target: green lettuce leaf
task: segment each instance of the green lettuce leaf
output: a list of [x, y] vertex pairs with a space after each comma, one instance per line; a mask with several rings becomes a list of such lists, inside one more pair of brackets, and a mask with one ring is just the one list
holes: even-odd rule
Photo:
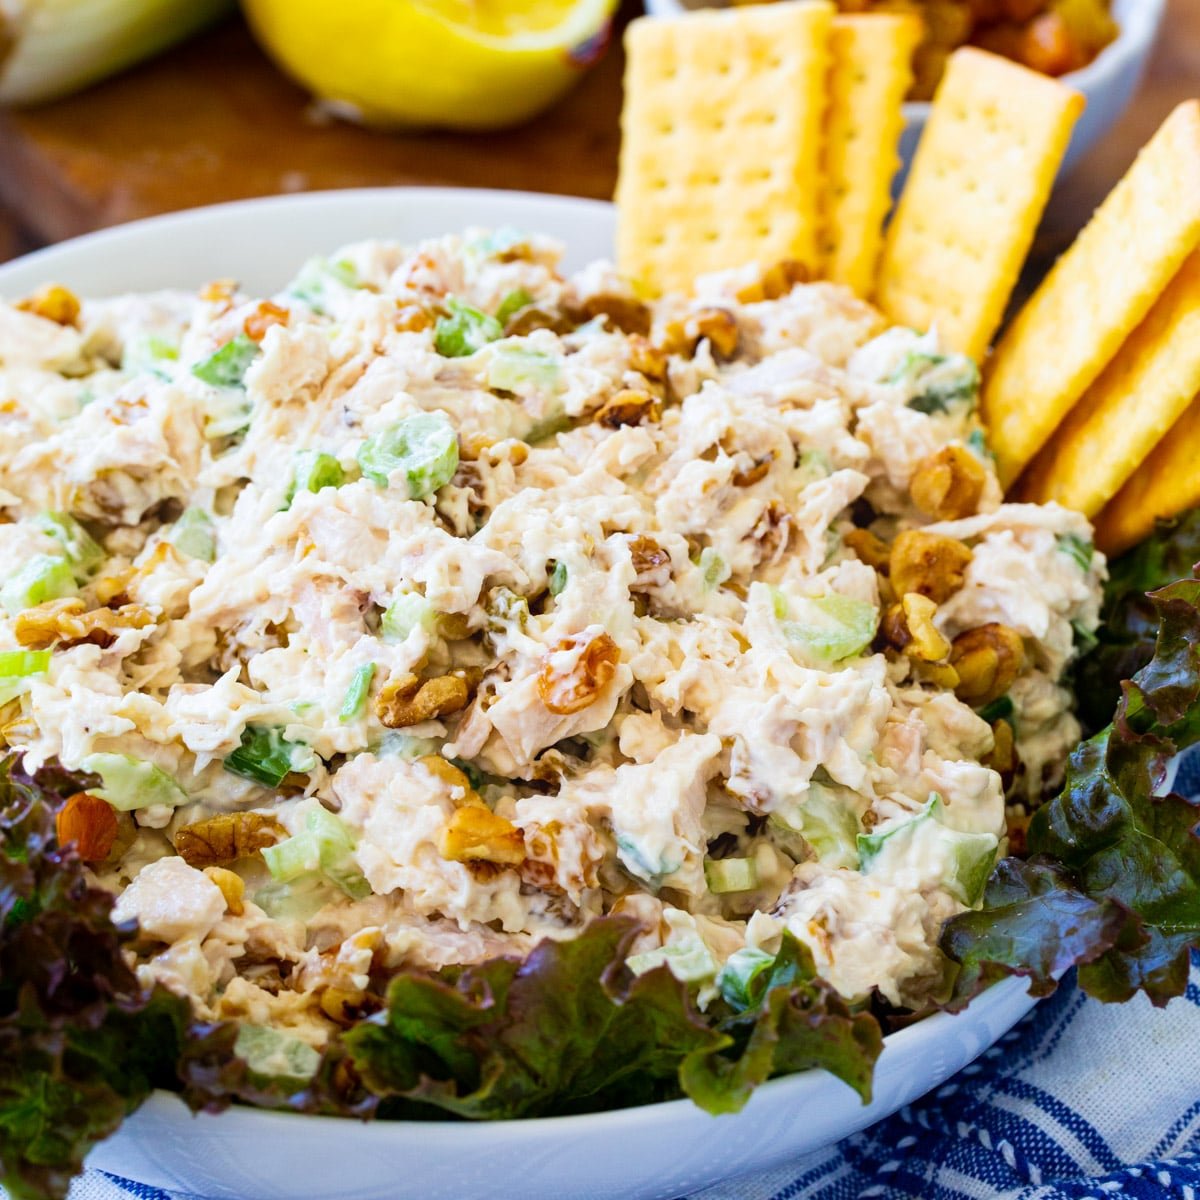
[[1162, 794], [1169, 762], [1175, 754], [1200, 740], [1200, 579], [1184, 579], [1150, 594], [1158, 631], [1153, 657], [1126, 685], [1113, 725], [1081, 744], [1072, 755], [1062, 793], [1036, 812], [1027, 833], [1032, 862], [1005, 861], [988, 886], [982, 910], [954, 917], [944, 928], [941, 947], [962, 966], [956, 991], [960, 1000], [996, 973], [1029, 974], [1040, 994], [1052, 989], [1054, 977], [1068, 966], [1078, 963], [1080, 987], [1101, 1000], [1123, 1001], [1142, 990], [1159, 1006], [1186, 988], [1190, 947], [1200, 944], [1200, 806], [1177, 794]]
[[1098, 730], [1109, 723], [1120, 698], [1120, 682], [1133, 677], [1153, 656], [1158, 629], [1158, 613], [1147, 593], [1178, 579], [1189, 577], [1200, 560], [1200, 509], [1194, 509], [1171, 521], [1160, 522], [1152, 536], [1131, 551], [1110, 564], [1101, 624], [1096, 633], [1097, 644], [1080, 660], [1076, 672], [1080, 715], [1090, 730]]

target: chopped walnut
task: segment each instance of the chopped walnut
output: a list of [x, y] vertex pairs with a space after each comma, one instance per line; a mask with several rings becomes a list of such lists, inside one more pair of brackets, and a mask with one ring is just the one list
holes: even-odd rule
[[790, 259], [785, 259], [763, 271], [758, 279], [745, 285], [737, 291], [736, 298], [740, 303], [747, 304], [777, 299], [791, 291], [796, 284], [808, 282], [810, 277], [807, 267], [801, 262]]
[[234, 872], [219, 866], [206, 866], [203, 872], [220, 890], [225, 900], [227, 911], [234, 917], [243, 915], [245, 911], [244, 900], [245, 884], [241, 877]]
[[735, 472], [731, 480], [734, 486], [741, 488], [749, 487], [763, 480], [769, 472], [775, 457], [773, 452], [755, 461], [751, 467]]
[[47, 602], [19, 613], [14, 622], [14, 633], [20, 645], [34, 649], [43, 649], [54, 645], [71, 646], [87, 642], [108, 648], [120, 633], [127, 629], [141, 629], [156, 623], [154, 615], [146, 608], [137, 604], [126, 604], [117, 609], [103, 608], [86, 611], [84, 602], [77, 598], [65, 598]]
[[889, 560], [890, 579], [898, 596], [913, 592], [926, 596], [939, 605], [963, 587], [966, 569], [973, 557], [969, 548], [962, 542], [952, 538], [916, 530], [901, 533], [893, 543]]
[[116, 812], [106, 800], [87, 792], [78, 792], [69, 797], [64, 805], [55, 815], [56, 835], [60, 847], [73, 843], [80, 858], [87, 863], [98, 863], [107, 858], [116, 841], [119, 827]]
[[1005, 694], [1023, 669], [1026, 659], [1023, 639], [1016, 630], [998, 623], [990, 623], [961, 634], [954, 639], [950, 659], [959, 676], [959, 683], [955, 690], [959, 698], [976, 707], [985, 705]]
[[660, 348], [653, 345], [646, 337], [634, 334], [629, 337], [630, 355], [630, 367], [652, 381], [660, 382], [666, 378], [668, 362], [666, 353]]
[[565, 674], [560, 673], [555, 661], [559, 655], [576, 651], [580, 645], [579, 635], [561, 642], [544, 656], [542, 666], [537, 679], [538, 692], [546, 708], [557, 714], [569, 715], [589, 707], [613, 678], [621, 654], [617, 645], [605, 632], [585, 643], [577, 654], [570, 670]]
[[46, 284], [31, 295], [16, 302], [15, 307], [65, 327], [77, 326], [81, 308], [80, 302], [73, 292], [59, 284]]
[[285, 828], [272, 815], [251, 811], [218, 814], [179, 828], [174, 835], [174, 845], [177, 853], [190, 865], [196, 867], [225, 864], [249, 857], [287, 837]]
[[376, 714], [384, 725], [390, 728], [403, 728], [461, 710], [469, 702], [471, 689], [467, 679], [461, 674], [449, 674], [424, 681], [410, 673], [387, 680], [375, 701]]
[[635, 425], [645, 421], [655, 422], [661, 418], [661, 405], [658, 400], [647, 393], [633, 389], [624, 389], [619, 391], [598, 410], [595, 418], [598, 423], [613, 429], [629, 425]]
[[582, 299], [578, 313], [573, 313], [582, 323], [600, 316], [606, 317], [611, 325], [627, 334], [649, 335], [651, 325], [651, 312], [648, 306], [634, 297], [607, 293], [597, 293]]
[[691, 355], [701, 340], [707, 339], [718, 357], [731, 358], [737, 350], [739, 335], [736, 319], [728, 310], [716, 307], [705, 307], [695, 311], [682, 320], [669, 322], [664, 331], [664, 347], [668, 353]]
[[845, 534], [842, 542], [853, 551], [860, 560], [873, 568], [886, 574], [889, 569], [891, 549], [888, 544], [868, 529], [856, 528]]
[[570, 332], [573, 327], [573, 322], [561, 313], [531, 305], [520, 310], [510, 318], [505, 327], [505, 336], [523, 336], [540, 329], [548, 329], [559, 334]]
[[467, 775], [459, 768], [440, 755], [428, 755], [418, 758], [417, 762], [451, 788], [462, 789], [464, 802], [478, 801], [478, 796], [474, 791]]
[[910, 494], [917, 507], [936, 520], [957, 520], [976, 513], [986, 483], [987, 476], [983, 466], [970, 451], [959, 445], [948, 445], [923, 460], [917, 467], [910, 482]]
[[494, 813], [482, 803], [470, 803], [456, 809], [441, 832], [438, 848], [443, 857], [451, 861], [466, 862], [478, 861], [504, 865], [520, 865], [525, 857], [524, 839], [520, 830], [506, 819]]
[[912, 658], [931, 663], [943, 661], [950, 654], [951, 644], [932, 624], [938, 606], [931, 600], [917, 593], [906, 593], [899, 602], [890, 606], [883, 619], [882, 627], [886, 640]]

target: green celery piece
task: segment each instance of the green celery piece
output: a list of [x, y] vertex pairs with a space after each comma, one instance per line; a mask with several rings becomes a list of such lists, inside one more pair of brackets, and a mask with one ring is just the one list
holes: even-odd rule
[[0, 705], [4, 705], [25, 691], [29, 677], [46, 673], [50, 665], [51, 653], [49, 649], [34, 651], [26, 650], [0, 651]]
[[705, 878], [710, 891], [715, 894], [727, 894], [754, 890], [759, 885], [756, 860], [752, 858], [728, 858], [719, 860], [706, 859], [704, 865]]
[[548, 588], [552, 596], [557, 596], [566, 588], [568, 577], [568, 570], [566, 564], [561, 561], [555, 561], [549, 576]]
[[66, 559], [76, 571], [77, 576], [85, 578], [104, 561], [106, 555], [103, 549], [74, 517], [65, 512], [44, 512], [33, 518], [33, 524], [43, 533], [53, 538], [62, 545]]
[[625, 962], [634, 975], [640, 975], [665, 964], [677, 980], [687, 983], [700, 982], [715, 976], [717, 967], [710, 950], [698, 934], [688, 933], [673, 944], [630, 956]]
[[524, 287], [519, 287], [510, 291], [503, 297], [495, 315], [498, 322], [504, 324], [519, 311], [533, 303], [534, 297]]
[[487, 369], [487, 383], [490, 388], [510, 392], [519, 392], [522, 388], [551, 389], [557, 385], [559, 377], [559, 365], [546, 354], [517, 345], [504, 345], [498, 347], [490, 359]]
[[75, 576], [67, 559], [59, 556], [35, 555], [26, 561], [0, 588], [0, 605], [12, 616], [48, 601], [74, 595], [77, 589]]
[[966, 443], [967, 447], [973, 454], [987, 465], [993, 465], [995, 461], [995, 456], [988, 444], [985, 431], [981, 428], [974, 428], [968, 436]]
[[978, 367], [970, 358], [957, 354], [944, 355], [922, 350], [914, 350], [909, 352], [896, 371], [885, 381], [891, 384], [906, 384], [915, 391], [907, 405], [916, 411], [927, 414], [944, 413], [959, 405], [974, 405], [980, 379]]
[[102, 786], [88, 789], [106, 801], [117, 811], [130, 811], [160, 805], [175, 807], [187, 802], [188, 797], [175, 779], [153, 763], [128, 755], [116, 753], [95, 753], [84, 759], [81, 765], [83, 770], [101, 776]]
[[210, 563], [214, 561], [216, 556], [216, 540], [215, 531], [211, 517], [200, 507], [191, 507], [184, 511], [167, 534], [167, 540], [185, 555]]
[[437, 412], [416, 414], [404, 419], [366, 441], [358, 451], [357, 459], [364, 475], [379, 486], [387, 487], [394, 472], [403, 471], [410, 499], [420, 499], [436, 491], [449, 482], [457, 469], [459, 458], [457, 434], [445, 415]]
[[711, 547], [705, 547], [700, 553], [698, 565], [703, 574], [705, 588], [710, 591], [714, 590], [729, 578], [732, 572], [728, 565], [718, 552]]
[[365, 709], [376, 668], [374, 663], [368, 663], [357, 668], [348, 687], [339, 715], [340, 722], [345, 723], [355, 720], [360, 717]]
[[292, 479], [285, 497], [285, 505], [290, 506], [297, 492], [304, 491], [316, 493], [327, 487], [338, 488], [345, 482], [345, 472], [336, 458], [326, 452], [311, 450], [299, 450], [293, 456], [294, 467]]
[[246, 371], [261, 351], [257, 342], [240, 332], [205, 359], [191, 366], [192, 374], [203, 382], [212, 386], [225, 388], [242, 387]]
[[501, 338], [504, 332], [501, 323], [495, 318], [452, 296], [447, 299], [449, 315], [438, 319], [435, 332], [435, 350], [445, 357], [461, 357], [470, 356], [487, 344]]
[[288, 882], [271, 881], [258, 889], [253, 896], [254, 901], [273, 919], [308, 921], [336, 895], [329, 881], [315, 869], [311, 874], [299, 876]]
[[810, 782], [808, 791], [785, 808], [772, 812], [768, 822], [778, 842], [787, 850], [787, 834], [798, 834], [812, 850], [822, 864], [833, 868], [858, 869], [860, 860], [857, 840], [860, 831], [857, 816], [851, 808], [840, 800], [835, 790], [817, 782]]
[[247, 725], [242, 737], [240, 746], [225, 759], [223, 765], [227, 771], [270, 788], [277, 787], [291, 771], [304, 773], [312, 769], [315, 764], [313, 752], [306, 744], [286, 740], [281, 727]]
[[1009, 695], [1006, 694], [992, 701], [979, 710], [978, 715], [990, 724], [1000, 720], [1011, 720], [1015, 709], [1014, 703]]
[[304, 831], [263, 850], [263, 858], [273, 878], [280, 883], [292, 882], [318, 870], [352, 899], [363, 899], [372, 891], [353, 860], [355, 841], [343, 823], [333, 814], [318, 805], [307, 814]]
[[298, 1089], [304, 1086], [315, 1074], [320, 1063], [320, 1053], [297, 1037], [268, 1026], [245, 1023], [239, 1026], [234, 1048], [235, 1054], [244, 1061], [252, 1074], [267, 1077], [273, 1080], [289, 1080]]
[[133, 339], [125, 343], [122, 351], [121, 370], [133, 373], [147, 372], [165, 380], [171, 379], [171, 372], [164, 364], [176, 362], [179, 356], [179, 347], [159, 336], [151, 334]]
[[296, 278], [285, 290], [285, 294], [299, 300], [320, 316], [328, 313], [326, 303], [330, 286], [347, 290], [355, 290], [359, 285], [357, 274], [352, 264], [344, 259], [332, 262], [320, 257], [313, 257], [304, 264]]
[[745, 947], [731, 954], [723, 965], [717, 977], [717, 987], [725, 1001], [737, 1012], [743, 1012], [760, 1001], [770, 979], [770, 972], [775, 963], [775, 955], [754, 947]]
[[402, 592], [395, 596], [381, 617], [380, 628], [384, 641], [391, 643], [404, 641], [418, 627], [428, 632], [433, 632], [436, 627], [437, 613], [427, 599], [418, 592]]
[[1085, 574], [1089, 571], [1094, 557], [1094, 545], [1091, 541], [1072, 534], [1063, 534], [1056, 538], [1057, 548], [1074, 561]]
[[790, 604], [776, 588], [773, 592], [773, 604], [777, 616], [781, 617], [780, 628], [788, 639], [797, 643], [815, 660], [824, 664], [833, 664], [859, 654], [871, 644], [878, 627], [878, 611], [868, 602], [835, 594], [816, 598], [802, 598]]

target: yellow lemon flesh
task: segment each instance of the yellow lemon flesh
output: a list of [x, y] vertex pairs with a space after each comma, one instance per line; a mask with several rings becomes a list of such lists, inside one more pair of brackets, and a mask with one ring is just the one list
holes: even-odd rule
[[615, 0], [245, 0], [242, 6], [260, 42], [287, 72], [323, 99], [371, 124], [485, 129], [513, 125], [534, 115], [561, 95], [605, 49]]

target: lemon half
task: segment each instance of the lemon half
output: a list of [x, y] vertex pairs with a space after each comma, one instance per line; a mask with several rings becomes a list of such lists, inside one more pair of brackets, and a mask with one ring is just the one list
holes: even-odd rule
[[605, 49], [617, 0], [332, 0], [242, 0], [246, 15], [262, 45], [288, 73], [323, 99], [371, 124], [488, 130], [526, 120], [558, 98]]

